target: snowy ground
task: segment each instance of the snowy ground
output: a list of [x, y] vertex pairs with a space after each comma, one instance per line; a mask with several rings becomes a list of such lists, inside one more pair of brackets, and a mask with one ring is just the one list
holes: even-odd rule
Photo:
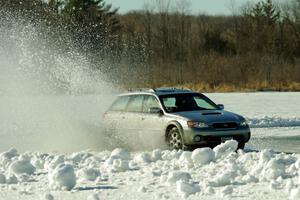
[[247, 148], [258, 150], [267, 149], [265, 148], [272, 149], [279, 152], [295, 152], [300, 153], [300, 99], [300, 93], [283, 93], [272, 92], [268, 93], [251, 93], [219, 94], [221, 93], [213, 94], [209, 94], [207, 95], [216, 102], [225, 104], [225, 109], [238, 113], [239, 113], [248, 118], [249, 123], [251, 127], [252, 136], [252, 140], [248, 143]]
[[[0, 146], [2, 153], [0, 157], [0, 199], [10, 200], [21, 199], [70, 199], [74, 200], [85, 199], [175, 199], [185, 198], [190, 199], [300, 199], [300, 156], [296, 153], [300, 152], [300, 93], [249, 93], [245, 94], [207, 94], [217, 103], [224, 103], [226, 109], [239, 113], [247, 117], [252, 128], [253, 138], [244, 151], [234, 152], [236, 145], [235, 141], [230, 141], [213, 149], [203, 149], [190, 152], [159, 150], [160, 149], [130, 152], [123, 149], [112, 150], [104, 141], [98, 141], [100, 151], [80, 151], [89, 147], [91, 143], [86, 137], [97, 133], [101, 119], [101, 110], [111, 101], [111, 97], [105, 99], [93, 96], [83, 97], [27, 97], [21, 98], [5, 97], [0, 99], [0, 134], [1, 138]], [[12, 150], [6, 151], [12, 146], [20, 151]], [[297, 152], [292, 154], [279, 152]], [[71, 153], [76, 151], [80, 153]]]

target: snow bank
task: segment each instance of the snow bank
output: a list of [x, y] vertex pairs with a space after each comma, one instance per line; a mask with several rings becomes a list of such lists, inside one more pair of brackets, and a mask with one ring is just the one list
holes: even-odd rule
[[18, 180], [16, 176], [12, 174], [9, 174], [6, 178], [6, 183], [9, 184], [17, 184], [18, 182]]
[[36, 168], [31, 164], [29, 159], [21, 156], [19, 159], [11, 163], [11, 164], [9, 168], [10, 172], [17, 175], [22, 174], [33, 174], [35, 172]]
[[70, 190], [74, 188], [76, 184], [76, 177], [75, 175], [73, 166], [69, 164], [59, 164], [54, 170], [54, 171], [50, 173], [48, 177], [50, 186], [51, 188], [56, 189]]
[[113, 157], [111, 157], [105, 161], [106, 169], [112, 172], [124, 172], [128, 170], [130, 170], [129, 163], [127, 160], [124, 160]]
[[169, 172], [167, 180], [167, 183], [170, 185], [176, 184], [176, 182], [181, 180], [182, 181], [188, 182], [192, 179], [191, 175], [187, 172], [179, 171], [172, 171], [174, 172]]
[[57, 156], [56, 156], [51, 160], [50, 160], [45, 164], [47, 169], [48, 169], [49, 172], [53, 171], [58, 165], [64, 163], [65, 159], [65, 156], [61, 155]]
[[6, 178], [4, 174], [0, 174], [0, 184], [5, 184], [6, 182]]
[[45, 166], [45, 160], [46, 156], [44, 157], [45, 156], [41, 156], [35, 155], [31, 160], [32, 165], [38, 170], [43, 170]]
[[195, 149], [192, 154], [192, 156], [191, 156], [194, 163], [195, 164], [205, 165], [210, 163], [210, 162], [214, 161], [215, 157], [215, 152], [210, 148], [198, 148], [200, 149]]
[[229, 140], [231, 141], [226, 141], [226, 142], [219, 145], [214, 148], [213, 150], [215, 153], [215, 158], [218, 159], [223, 158], [236, 151], [238, 146], [238, 142], [234, 140]]
[[9, 167], [8, 166], [12, 161], [14, 158], [18, 156], [18, 153], [16, 149], [11, 149], [7, 151], [0, 154], [0, 168], [1, 166], [5, 167]]
[[182, 163], [192, 163], [192, 152], [188, 151], [186, 151], [182, 153], [179, 158], [179, 162]]
[[138, 162], [139, 163], [148, 163], [153, 162], [151, 161], [156, 159], [154, 158], [153, 160], [150, 154], [146, 152], [141, 152], [143, 153], [139, 153], [134, 156], [134, 161]]
[[129, 165], [129, 160], [131, 160], [131, 156], [129, 152], [127, 150], [118, 148], [112, 151], [109, 158], [105, 161], [105, 165], [108, 170], [112, 172], [124, 172], [131, 169]]
[[98, 169], [93, 168], [89, 167], [90, 168], [84, 168], [78, 171], [77, 174], [76, 174], [80, 181], [94, 181], [99, 177], [101, 176], [100, 170]]
[[72, 163], [78, 164], [76, 163], [82, 162], [91, 157], [92, 155], [91, 153], [83, 151], [84, 152], [73, 153], [70, 157], [70, 159], [74, 162]]
[[13, 148], [9, 150], [0, 154], [0, 158], [3, 159], [10, 159], [14, 157], [18, 156], [18, 153], [16, 149]]
[[162, 159], [162, 151], [159, 149], [157, 149], [153, 151], [151, 155], [152, 161], [155, 162]]
[[168, 150], [164, 151], [162, 153], [162, 160], [167, 161], [169, 161], [175, 159], [179, 159], [179, 158], [183, 152], [181, 150], [177, 151], [175, 150], [171, 151]]
[[247, 119], [249, 126], [253, 128], [262, 128], [279, 127], [293, 127], [300, 126], [300, 118], [298, 117], [284, 118], [275, 116], [269, 117], [271, 116], [263, 116], [265, 117], [257, 118], [251, 118]]
[[87, 200], [100, 200], [100, 198], [98, 194], [92, 194], [88, 196]]
[[223, 188], [220, 193], [222, 197], [224, 197], [232, 194], [233, 193], [233, 189], [232, 186], [227, 186]]
[[[276, 153], [271, 150], [264, 150], [260, 152], [252, 152], [236, 151], [237, 141], [228, 141], [212, 149], [208, 148], [197, 149], [192, 152], [184, 151], [156, 150], [149, 152], [135, 152], [131, 153], [123, 149], [116, 149], [111, 152], [81, 152], [70, 155], [49, 155], [37, 153], [28, 153], [19, 155], [15, 150], [9, 151], [1, 154], [2, 163], [0, 165], [0, 183], [6, 188], [5, 184], [14, 184], [27, 182], [23, 185], [30, 185], [32, 180], [38, 181], [42, 184], [48, 182], [50, 187], [46, 186], [45, 190], [72, 190], [76, 186], [83, 188], [87, 186], [96, 188], [100, 185], [116, 186], [115, 192], [127, 188], [135, 188], [137, 194], [144, 194], [148, 196], [153, 192], [155, 196], [173, 199], [180, 197], [199, 198], [208, 196], [212, 198], [231, 198], [237, 194], [241, 196], [249, 195], [248, 191], [252, 191], [252, 187], [261, 186], [264, 193], [281, 191], [281, 199], [299, 199], [300, 178], [300, 160], [297, 155], [280, 153]], [[89, 199], [98, 199], [99, 195], [89, 195]], [[155, 193], [160, 190], [163, 194]], [[172, 193], [175, 189], [177, 193]]]
[[295, 200], [299, 200], [300, 198], [300, 189], [298, 188], [293, 189], [291, 190], [290, 199]]
[[177, 187], [176, 192], [177, 190], [178, 194], [184, 197], [188, 197], [190, 195], [200, 192], [200, 188], [199, 184], [196, 184], [191, 182], [187, 182], [183, 180], [180, 180], [176, 182]]
[[129, 152], [127, 150], [118, 148], [114, 150], [111, 152], [111, 153], [110, 157], [113, 158], [124, 160], [130, 160], [131, 157]]
[[54, 200], [54, 199], [53, 195], [49, 194], [45, 194], [44, 199], [47, 200]]

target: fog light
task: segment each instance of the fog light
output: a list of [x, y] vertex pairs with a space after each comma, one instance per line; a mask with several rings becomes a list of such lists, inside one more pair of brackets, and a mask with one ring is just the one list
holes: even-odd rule
[[199, 136], [195, 136], [194, 139], [195, 142], [200, 142], [201, 141], [201, 137]]

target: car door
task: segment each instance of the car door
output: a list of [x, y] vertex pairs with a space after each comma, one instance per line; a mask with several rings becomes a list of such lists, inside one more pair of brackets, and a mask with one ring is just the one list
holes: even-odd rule
[[117, 133], [124, 129], [126, 125], [125, 119], [126, 113], [126, 109], [130, 99], [130, 96], [121, 96], [117, 98], [108, 110], [104, 115], [104, 121], [106, 128], [108, 132], [115, 132]]
[[139, 134], [140, 132], [140, 136], [151, 148], [156, 146], [164, 142], [164, 129], [166, 125], [165, 119], [163, 114], [161, 113], [152, 113], [150, 112], [150, 108], [160, 108], [161, 110], [161, 106], [157, 98], [153, 95], [144, 95], [143, 110], [143, 112], [139, 118], [140, 120], [139, 125], [140, 129]]
[[124, 121], [125, 124], [124, 124], [126, 131], [123, 133], [132, 138], [137, 136], [136, 135], [139, 131], [140, 127], [139, 122], [140, 117], [142, 113], [142, 109], [144, 97], [143, 95], [136, 94], [138, 95], [130, 95], [130, 99], [126, 109], [126, 115]]

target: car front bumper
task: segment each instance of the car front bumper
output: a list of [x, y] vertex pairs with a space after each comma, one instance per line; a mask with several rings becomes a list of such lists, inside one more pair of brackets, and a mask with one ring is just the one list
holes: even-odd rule
[[[207, 145], [216, 145], [227, 139], [231, 138], [239, 142], [244, 143], [248, 142], [250, 140], [251, 134], [250, 129], [247, 125], [247, 127], [239, 127], [235, 129], [222, 130], [208, 129], [188, 128], [183, 130], [183, 136], [184, 144], [187, 145], [200, 145], [198, 146]], [[195, 136], [200, 136], [200, 141], [195, 141]]]

